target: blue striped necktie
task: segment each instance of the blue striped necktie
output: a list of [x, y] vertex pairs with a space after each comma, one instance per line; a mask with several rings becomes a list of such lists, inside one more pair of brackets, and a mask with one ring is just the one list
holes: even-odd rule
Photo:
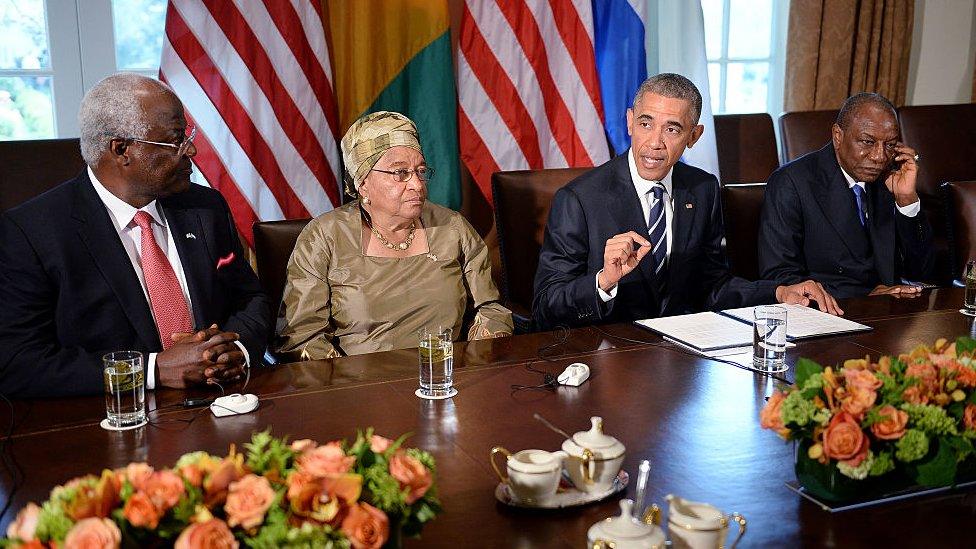
[[658, 292], [663, 291], [666, 271], [665, 267], [667, 250], [667, 241], [666, 220], [664, 200], [664, 187], [656, 183], [649, 192], [651, 201], [649, 210], [648, 225], [649, 240], [651, 244], [655, 277], [655, 285]]
[[864, 205], [864, 195], [865, 189], [859, 185], [855, 185], [851, 188], [855, 196], [859, 220], [862, 227], [866, 227], [866, 221]]

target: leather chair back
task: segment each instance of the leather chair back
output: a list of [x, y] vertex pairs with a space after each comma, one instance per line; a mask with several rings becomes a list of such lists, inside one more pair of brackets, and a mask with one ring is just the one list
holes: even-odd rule
[[831, 139], [831, 128], [837, 117], [839, 110], [822, 110], [820, 111], [800, 111], [784, 113], [779, 119], [781, 143], [784, 163], [791, 161], [803, 155], [821, 148]]
[[494, 199], [495, 219], [499, 239], [501, 262], [501, 292], [503, 300], [518, 315], [531, 317], [534, 279], [552, 198], [556, 191], [591, 168], [562, 168], [554, 169], [497, 172], [492, 175], [492, 190]]
[[976, 180], [969, 181], [945, 182], [942, 187], [945, 204], [947, 205], [945, 217], [947, 221], [946, 226], [948, 233], [948, 245], [953, 279], [961, 278], [966, 262], [976, 258]]
[[75, 138], [61, 139], [13, 141], [0, 141], [0, 212], [14, 207], [78, 175], [86, 165], [80, 154], [79, 139]]
[[772, 118], [765, 112], [755, 114], [738, 114], [718, 115], [714, 116], [715, 133], [721, 184], [761, 181], [766, 181], [771, 173], [779, 167], [779, 160]]
[[758, 264], [758, 233], [760, 218], [766, 183], [753, 183], [730, 184], [722, 186], [722, 199], [725, 230], [726, 252], [733, 274], [750, 280], [759, 279]]
[[277, 315], [277, 308], [280, 304], [287, 277], [287, 265], [299, 235], [311, 219], [297, 219], [291, 220], [256, 222], [253, 226], [255, 257], [258, 277]]

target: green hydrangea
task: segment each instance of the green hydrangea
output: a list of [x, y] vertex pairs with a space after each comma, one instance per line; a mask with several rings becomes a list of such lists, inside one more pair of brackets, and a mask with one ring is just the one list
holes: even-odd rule
[[800, 391], [793, 391], [785, 398], [781, 407], [781, 417], [785, 425], [793, 423], [799, 426], [805, 426], [813, 420], [814, 415], [817, 411], [816, 406], [810, 401], [804, 398]]
[[853, 467], [843, 462], [838, 462], [837, 465], [838, 469], [843, 475], [856, 480], [862, 480], [867, 477], [872, 467], [874, 460], [874, 455], [869, 451], [867, 456], [857, 467]]
[[823, 386], [823, 373], [816, 373], [810, 375], [803, 384], [802, 389], [804, 391], [811, 389], [821, 389]]
[[820, 408], [813, 414], [811, 419], [818, 424], [822, 426], [826, 426], [829, 422], [831, 418], [831, 413], [829, 409], [825, 408]]
[[62, 506], [51, 501], [43, 503], [41, 512], [39, 515], [35, 535], [40, 540], [44, 542], [55, 540], [58, 541], [63, 541], [74, 524], [74, 523], [66, 514]]
[[870, 468], [869, 475], [874, 476], [879, 476], [887, 473], [891, 471], [895, 468], [895, 463], [890, 451], [885, 451], [878, 454], [874, 459]]
[[912, 425], [916, 428], [928, 434], [935, 435], [957, 435], [958, 433], [954, 419], [948, 416], [945, 409], [934, 405], [918, 405], [905, 403], [900, 408], [908, 413]]
[[927, 436], [923, 431], [915, 429], [908, 429], [903, 437], [897, 441], [895, 457], [902, 462], [911, 462], [922, 458], [928, 453], [929, 447], [929, 440]]

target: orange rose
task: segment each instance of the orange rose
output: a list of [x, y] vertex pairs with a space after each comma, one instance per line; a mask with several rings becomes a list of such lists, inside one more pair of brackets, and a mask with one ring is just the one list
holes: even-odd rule
[[375, 453], [383, 453], [389, 448], [393, 441], [387, 438], [381, 436], [375, 435], [371, 436], [370, 444], [371, 450]]
[[178, 473], [188, 482], [195, 487], [201, 488], [206, 472], [203, 468], [196, 464], [191, 464], [179, 468]]
[[358, 505], [352, 506], [342, 523], [340, 529], [349, 539], [354, 549], [379, 549], [386, 541], [389, 534], [389, 521], [386, 515], [380, 510], [368, 504], [360, 502]]
[[879, 409], [879, 414], [883, 416], [884, 420], [871, 425], [871, 430], [875, 437], [882, 440], [895, 440], [900, 438], [904, 435], [909, 415], [905, 412], [897, 409], [890, 405], [886, 405]]
[[926, 393], [932, 393], [937, 392], [939, 384], [938, 379], [938, 371], [936, 367], [929, 363], [915, 363], [910, 365], [906, 368], [905, 375], [906, 378], [913, 377], [919, 380]]
[[787, 392], [775, 392], [770, 397], [766, 404], [760, 413], [760, 423], [761, 427], [766, 429], [781, 430], [785, 428], [781, 416], [781, 410], [782, 404], [788, 394]]
[[131, 483], [135, 490], [144, 490], [146, 482], [155, 470], [145, 462], [131, 463], [126, 467], [122, 471], [124, 479]]
[[115, 523], [106, 518], [86, 518], [77, 522], [69, 531], [64, 541], [64, 549], [107, 549], [120, 547], [121, 533]]
[[145, 483], [145, 493], [160, 512], [164, 512], [176, 505], [185, 491], [185, 486], [181, 477], [172, 471], [165, 470], [152, 473]]
[[[15, 547], [17, 549], [48, 549], [48, 547], [38, 539], [34, 539], [29, 541], [21, 543]], [[55, 547], [55, 545], [52, 541], [52, 547]]]
[[133, 494], [126, 503], [123, 509], [123, 515], [128, 522], [134, 526], [143, 528], [154, 529], [158, 526], [161, 513], [160, 512], [146, 493], [141, 491]]
[[226, 497], [226, 492], [230, 484], [244, 476], [245, 472], [243, 464], [243, 454], [233, 454], [220, 461], [213, 471], [204, 481], [205, 503], [209, 506], [222, 503]]
[[250, 474], [231, 484], [224, 509], [227, 515], [229, 527], [240, 526], [245, 529], [253, 529], [260, 525], [264, 520], [265, 513], [275, 500], [275, 493], [267, 478]]
[[93, 475], [89, 475], [71, 480], [64, 487], [76, 489], [76, 495], [66, 506], [66, 514], [75, 521], [93, 517], [102, 518], [107, 517], [118, 502], [120, 486], [114, 471], [104, 470], [100, 478]]
[[346, 455], [339, 442], [331, 442], [325, 445], [310, 449], [302, 454], [297, 460], [298, 469], [317, 476], [323, 476], [346, 473], [350, 471], [355, 461], [355, 457]]
[[868, 451], [868, 441], [857, 422], [851, 414], [841, 411], [834, 416], [823, 435], [823, 443], [825, 455], [829, 458], [841, 461], [852, 467], [857, 467], [866, 456]]
[[226, 524], [221, 519], [211, 519], [202, 522], [190, 524], [180, 535], [174, 544], [174, 549], [237, 549], [239, 544]]
[[913, 404], [926, 404], [929, 402], [929, 398], [924, 388], [920, 385], [914, 385], [903, 391], [902, 398], [907, 402]]
[[848, 388], [853, 387], [859, 387], [874, 391], [882, 386], [883, 382], [879, 379], [870, 371], [862, 369], [844, 369], [844, 377]]
[[41, 512], [41, 507], [32, 502], [20, 510], [13, 522], [8, 525], [6, 534], [9, 539], [26, 542], [34, 539], [39, 516]]
[[966, 407], [964, 411], [964, 424], [967, 430], [976, 430], [976, 404], [969, 403]]
[[431, 472], [419, 461], [402, 451], [397, 451], [390, 459], [389, 469], [392, 477], [397, 480], [402, 488], [408, 488], [409, 492], [406, 498], [406, 503], [411, 504], [424, 495], [431, 486], [433, 481]]
[[842, 400], [841, 405], [842, 410], [852, 415], [855, 419], [859, 420], [863, 417], [864, 413], [874, 405], [877, 397], [876, 391], [858, 386], [848, 386], [848, 395]]
[[947, 371], [953, 373], [953, 377], [961, 387], [976, 387], [976, 370], [973, 369], [953, 359], [941, 361], [940, 366]]

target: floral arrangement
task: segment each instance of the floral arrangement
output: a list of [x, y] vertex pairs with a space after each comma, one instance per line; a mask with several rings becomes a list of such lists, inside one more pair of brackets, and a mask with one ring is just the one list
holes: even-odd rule
[[[776, 431], [784, 439], [798, 441], [797, 474], [802, 485], [831, 500], [864, 493], [864, 483], [876, 479], [882, 487], [889, 488], [899, 480], [930, 487], [951, 485], [959, 478], [974, 473], [974, 444], [976, 432], [976, 340], [961, 336], [953, 344], [941, 338], [931, 347], [923, 345], [896, 357], [882, 356], [875, 362], [869, 357], [845, 361], [841, 368], [825, 367], [806, 359], [800, 359], [796, 366], [795, 385], [785, 392], [778, 392], [771, 396], [760, 414], [761, 427]], [[834, 472], [846, 478], [838, 480]]]
[[0, 546], [65, 548], [174, 545], [178, 548], [273, 548], [278, 547], [375, 548], [398, 541], [398, 535], [415, 536], [440, 510], [434, 483], [434, 459], [419, 449], [401, 447], [406, 435], [394, 441], [373, 434], [372, 428], [358, 433], [355, 442], [335, 441], [320, 445], [310, 440], [293, 441], [272, 437], [268, 431], [254, 434], [245, 446], [246, 454], [236, 452], [233, 444], [226, 458], [199, 452], [185, 454], [171, 469], [156, 469], [145, 463], [133, 463], [124, 468], [77, 478], [53, 489], [48, 500], [40, 506], [32, 503], [20, 511]]

